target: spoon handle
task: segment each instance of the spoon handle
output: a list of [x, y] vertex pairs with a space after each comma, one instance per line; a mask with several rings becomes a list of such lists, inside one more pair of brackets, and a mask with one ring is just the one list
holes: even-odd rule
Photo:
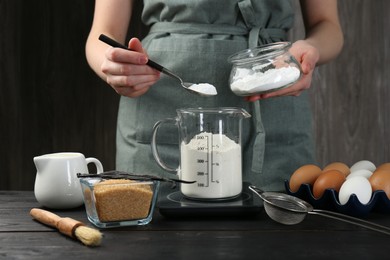
[[[99, 41], [100, 40], [113, 47], [122, 48], [122, 49], [131, 50], [125, 46], [109, 37], [103, 34], [102, 33], [99, 37]], [[161, 72], [165, 72], [163, 71], [166, 70], [163, 66], [149, 59], [148, 60], [147, 65]]]

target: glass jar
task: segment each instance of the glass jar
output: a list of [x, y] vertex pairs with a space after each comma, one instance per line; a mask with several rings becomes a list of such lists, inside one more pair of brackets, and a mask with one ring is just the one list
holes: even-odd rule
[[151, 180], [150, 181], [122, 179], [106, 179], [97, 177], [87, 178], [81, 178], [80, 182], [84, 199], [85, 208], [88, 219], [91, 223], [100, 228], [110, 228], [148, 224], [152, 219], [156, 203], [159, 190], [160, 182]]
[[232, 92], [239, 96], [248, 96], [271, 92], [290, 86], [299, 80], [302, 74], [301, 68], [299, 62], [288, 52], [291, 46], [291, 42], [277, 42], [241, 51], [229, 57], [228, 61], [233, 64], [230, 76], [229, 82]]

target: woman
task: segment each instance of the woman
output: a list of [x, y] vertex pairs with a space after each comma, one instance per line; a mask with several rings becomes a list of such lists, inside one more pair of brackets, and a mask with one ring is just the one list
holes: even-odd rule
[[[155, 164], [151, 153], [150, 142], [152, 129], [155, 122], [162, 119], [176, 116], [176, 108], [199, 107], [242, 107], [252, 115], [252, 119], [245, 121], [243, 139], [243, 179], [264, 189], [275, 190], [283, 190], [283, 181], [288, 178], [295, 169], [304, 164], [315, 163], [308, 94], [305, 90], [309, 88], [315, 66], [330, 61], [337, 56], [343, 46], [343, 38], [339, 22], [337, 8], [337, 0], [300, 0], [304, 19], [306, 34], [305, 39], [294, 42], [290, 51], [301, 64], [304, 75], [301, 80], [292, 86], [272, 93], [252, 96], [244, 99], [235, 95], [230, 91], [228, 82], [231, 66], [226, 60], [229, 56], [241, 50], [272, 42], [286, 41], [286, 34], [293, 24], [294, 10], [292, 2], [284, 0], [225, 0], [222, 5], [219, 0], [169, 0], [165, 1], [151, 0], [144, 0], [142, 20], [151, 29], [142, 42], [133, 37], [127, 45], [132, 51], [109, 47], [97, 39], [103, 33], [124, 44], [135, 0], [96, 0], [93, 24], [86, 45], [87, 60], [94, 71], [114, 89], [121, 97], [118, 116], [117, 139], [117, 169], [130, 172], [167, 174]], [[161, 64], [180, 75], [187, 82], [207, 82], [217, 87], [218, 95], [210, 98], [196, 96], [180, 88], [178, 82], [145, 65], [149, 58]], [[178, 150], [177, 143], [177, 131], [172, 129], [160, 134], [163, 141], [159, 143], [160, 152], [165, 156], [164, 160], [173, 165], [177, 163]]]

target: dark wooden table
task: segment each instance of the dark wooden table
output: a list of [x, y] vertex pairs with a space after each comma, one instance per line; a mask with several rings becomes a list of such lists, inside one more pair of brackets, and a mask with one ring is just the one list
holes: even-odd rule
[[[309, 215], [302, 223], [291, 226], [287, 226], [271, 221], [263, 210], [256, 215], [250, 217], [186, 218], [169, 218], [161, 216], [157, 209], [151, 223], [145, 226], [101, 230], [104, 235], [101, 247], [91, 248], [83, 245], [79, 242], [63, 235], [51, 228], [32, 220], [29, 214], [30, 208], [39, 207], [32, 192], [28, 191], [0, 191], [0, 259], [198, 259], [202, 260], [209, 259], [302, 259], [306, 258], [319, 259], [390, 259], [390, 236], [341, 222], [332, 220], [318, 216]], [[62, 216], [67, 216], [83, 221], [89, 225], [84, 208], [65, 211], [52, 211]], [[379, 224], [390, 226], [390, 215], [371, 213], [367, 219]]]

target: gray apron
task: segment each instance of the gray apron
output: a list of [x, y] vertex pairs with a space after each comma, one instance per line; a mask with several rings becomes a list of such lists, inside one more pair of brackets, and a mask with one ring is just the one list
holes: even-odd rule
[[[174, 71], [186, 81], [213, 84], [217, 89], [218, 95], [214, 97], [199, 97], [187, 92], [179, 86], [178, 82], [164, 75], [145, 95], [134, 99], [122, 97], [119, 105], [117, 136], [117, 169], [137, 173], [157, 174], [170, 177], [170, 173], [164, 172], [153, 159], [150, 144], [152, 128], [158, 120], [175, 117], [177, 108], [200, 107], [243, 107], [253, 116], [250, 120], [244, 120], [243, 131], [243, 179], [267, 190], [284, 190], [284, 180], [289, 178], [293, 171], [303, 164], [314, 163], [310, 108], [307, 93], [297, 97], [283, 97], [253, 102], [245, 102], [242, 97], [235, 96], [230, 90], [228, 83], [231, 67], [227, 61], [228, 57], [238, 51], [267, 43], [286, 40], [286, 33], [293, 23], [293, 8], [289, 0], [224, 0], [222, 5], [220, 0], [169, 0], [165, 1], [151, 0], [144, 0], [143, 22], [150, 26], [150, 33], [142, 40], [150, 58]], [[172, 166], [177, 166], [179, 162], [178, 132], [175, 127], [164, 126], [159, 132], [158, 140], [159, 150], [165, 162]]]

